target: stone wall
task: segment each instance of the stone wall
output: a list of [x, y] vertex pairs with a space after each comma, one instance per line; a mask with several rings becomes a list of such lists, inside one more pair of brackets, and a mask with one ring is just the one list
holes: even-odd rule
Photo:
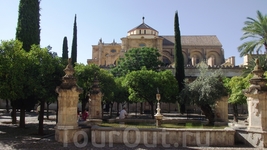
[[221, 146], [225, 147], [230, 146], [234, 146], [234, 137], [235, 131], [231, 129], [158, 129], [140, 129], [132, 127], [123, 128], [119, 128], [103, 127], [93, 126], [91, 130], [91, 139], [92, 144], [101, 144], [106, 143], [110, 144], [117, 143], [124, 144], [129, 147], [133, 147], [139, 144], [144, 144], [147, 146], [154, 147], [161, 144], [162, 146], [167, 147], [173, 146], [176, 147], [181, 146], [179, 147], [192, 146], [204, 146], [208, 147], [213, 146]]

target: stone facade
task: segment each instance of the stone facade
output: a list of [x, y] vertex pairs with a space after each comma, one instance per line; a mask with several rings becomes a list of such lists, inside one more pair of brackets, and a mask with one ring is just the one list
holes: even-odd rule
[[[152, 47], [157, 49], [161, 55], [159, 59], [165, 63], [165, 65], [170, 65], [174, 63], [174, 44], [175, 39], [173, 35], [165, 36], [159, 35], [159, 32], [146, 24], [143, 17], [143, 22], [136, 27], [128, 31], [127, 36], [121, 38], [121, 44], [114, 41], [111, 43], [104, 43], [101, 38], [97, 45], [92, 45], [92, 59], [88, 59], [87, 62], [89, 64], [95, 64], [99, 66], [104, 66], [115, 65], [119, 58], [124, 56], [124, 53], [128, 50], [132, 48], [145, 47]], [[184, 58], [184, 64], [190, 66], [194, 66], [202, 61], [206, 61], [209, 66], [219, 66], [224, 65], [231, 66], [235, 66], [235, 59], [233, 56], [225, 60], [224, 55], [224, 51], [222, 45], [218, 39], [215, 35], [202, 35], [198, 36], [181, 36], [182, 49]]]

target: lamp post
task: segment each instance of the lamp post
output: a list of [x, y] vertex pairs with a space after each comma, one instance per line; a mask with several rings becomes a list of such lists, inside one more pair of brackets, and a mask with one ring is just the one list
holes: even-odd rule
[[156, 125], [158, 128], [161, 124], [161, 121], [163, 117], [162, 113], [161, 115], [160, 112], [161, 109], [160, 108], [160, 103], [159, 102], [161, 98], [161, 94], [160, 96], [159, 91], [157, 87], [157, 92], [159, 93], [156, 94], [156, 98], [158, 102], [157, 105], [157, 110], [156, 108], [157, 112], [155, 115], [154, 114], [156, 121]]

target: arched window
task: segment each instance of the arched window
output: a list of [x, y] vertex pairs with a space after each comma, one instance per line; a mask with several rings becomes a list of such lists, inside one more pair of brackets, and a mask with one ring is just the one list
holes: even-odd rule
[[167, 57], [163, 56], [163, 62], [165, 66], [167, 66], [171, 64], [171, 62]]
[[111, 53], [115, 53], [116, 51], [117, 50], [113, 49], [112, 48]]
[[215, 61], [216, 63], [215, 58], [215, 57], [216, 56], [212, 55], [208, 58], [208, 64], [209, 66], [213, 66], [216, 65]]
[[141, 43], [140, 42], [139, 47], [145, 47], [147, 45], [145, 43]]

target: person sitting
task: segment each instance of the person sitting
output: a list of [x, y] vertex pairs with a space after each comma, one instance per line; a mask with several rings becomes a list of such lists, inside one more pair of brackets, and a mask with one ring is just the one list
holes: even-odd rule
[[127, 115], [126, 108], [124, 106], [123, 108], [120, 112], [119, 117], [119, 119], [125, 119], [126, 118], [128, 114]]
[[82, 112], [82, 121], [86, 121], [87, 117], [88, 119], [88, 114], [87, 110], [84, 110], [83, 114]]

